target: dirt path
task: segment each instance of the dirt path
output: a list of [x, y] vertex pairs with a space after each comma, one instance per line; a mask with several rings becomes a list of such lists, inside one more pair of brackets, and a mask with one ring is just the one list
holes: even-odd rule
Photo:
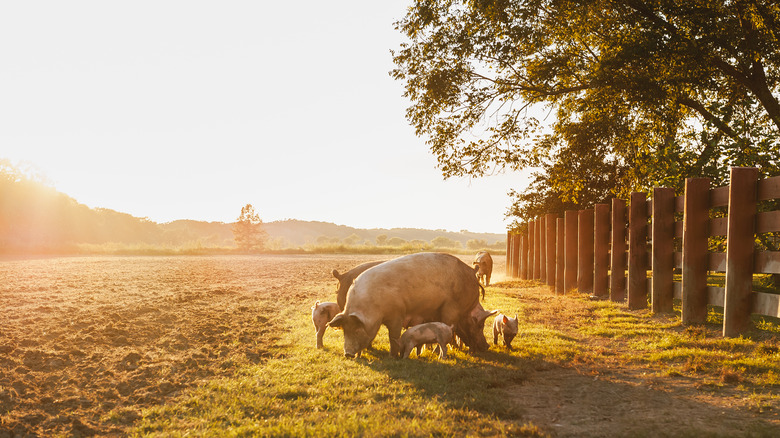
[[537, 373], [523, 384], [507, 389], [514, 401], [522, 406], [525, 419], [539, 426], [546, 432], [555, 437], [580, 437], [651, 436], [655, 437], [700, 436], [778, 436], [780, 421], [775, 413], [758, 414], [742, 403], [727, 396], [710, 396], [686, 384], [658, 383], [645, 378], [634, 370], [612, 370], [609, 374], [596, 376], [581, 373], [575, 369], [558, 368]]
[[[531, 422], [553, 437], [581, 437], [650, 436], [654, 437], [703, 436], [737, 437], [741, 436], [780, 437], [780, 402], [777, 388], [757, 387], [735, 377], [693, 371], [691, 376], [673, 372], [665, 363], [648, 363], [631, 357], [640, 354], [630, 339], [613, 339], [608, 337], [584, 336], [580, 330], [584, 325], [593, 324], [595, 303], [583, 298], [554, 296], [547, 287], [518, 288], [520, 302], [528, 309], [526, 318], [535, 324], [551, 327], [575, 340], [584, 353], [561, 364], [544, 363], [521, 384], [507, 388], [507, 393], [518, 405], [525, 421]], [[676, 316], [653, 316], [647, 311], [632, 311], [621, 309], [625, 314], [649, 319], [658, 325], [671, 325], [670, 333], [686, 330], [678, 325]], [[718, 326], [700, 326], [693, 329], [704, 338], [721, 339]], [[763, 336], [775, 352], [780, 344], [780, 336], [768, 333]], [[780, 361], [780, 352], [773, 356]]]

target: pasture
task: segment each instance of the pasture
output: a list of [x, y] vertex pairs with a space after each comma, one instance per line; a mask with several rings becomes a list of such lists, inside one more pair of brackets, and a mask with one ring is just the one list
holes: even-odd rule
[[343, 271], [363, 262], [394, 257], [371, 255], [283, 255], [275, 256], [135, 257], [71, 257], [0, 261], [0, 437], [26, 436], [466, 436], [778, 436], [780, 423], [780, 328], [769, 321], [743, 338], [723, 339], [718, 324], [682, 326], [677, 315], [655, 315], [646, 310], [630, 311], [625, 306], [574, 295], [561, 297], [535, 282], [503, 281], [504, 258], [499, 256], [483, 307], [519, 316], [520, 328], [511, 351], [492, 345], [491, 316], [484, 329], [492, 348], [477, 355], [455, 350], [442, 362], [431, 351], [409, 360], [390, 359], [386, 330], [381, 329], [372, 349], [356, 360], [343, 358], [341, 332], [327, 330], [324, 350], [316, 350], [309, 309], [316, 300], [335, 300], [336, 280], [329, 274], [333, 268]]

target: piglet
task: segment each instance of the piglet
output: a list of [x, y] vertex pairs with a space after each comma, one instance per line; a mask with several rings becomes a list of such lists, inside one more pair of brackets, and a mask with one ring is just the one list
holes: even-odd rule
[[340, 312], [340, 309], [337, 303], [333, 302], [323, 302], [317, 301], [312, 308], [312, 321], [316, 330], [316, 348], [323, 348], [323, 336], [327, 326], [328, 322], [332, 320], [334, 316]]
[[412, 350], [416, 347], [418, 347], [417, 353], [420, 353], [420, 346], [427, 344], [438, 344], [440, 349], [439, 358], [442, 359], [447, 357], [447, 344], [452, 341], [453, 337], [454, 326], [450, 326], [440, 322], [430, 322], [413, 326], [408, 329], [401, 335], [399, 343], [400, 343], [402, 358], [408, 358]]
[[514, 318], [510, 318], [502, 314], [498, 314], [494, 320], [493, 329], [494, 344], [498, 345], [498, 339], [499, 333], [503, 338], [506, 348], [511, 349], [511, 343], [517, 334], [518, 332], [518, 319], [516, 314]]

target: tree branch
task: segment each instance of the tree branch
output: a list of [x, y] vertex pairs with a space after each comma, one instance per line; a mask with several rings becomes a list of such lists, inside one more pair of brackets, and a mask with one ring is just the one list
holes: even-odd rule
[[701, 115], [706, 120], [713, 124], [721, 131], [738, 143], [742, 143], [743, 141], [735, 131], [725, 122], [706, 109], [701, 103], [687, 96], [679, 96], [677, 100], [679, 103], [692, 109]]
[[[695, 52], [710, 63], [714, 67], [751, 91], [757, 98], [775, 125], [780, 129], [780, 103], [770, 90], [763, 65], [757, 56], [749, 62], [751, 72], [745, 72], [732, 65], [711, 51], [706, 51], [691, 38], [681, 33], [678, 28], [668, 21], [660, 17], [642, 2], [637, 0], [624, 0], [623, 4], [634, 10], [649, 20], [665, 29], [673, 36], [681, 39]], [[749, 31], [746, 39], [750, 38]]]

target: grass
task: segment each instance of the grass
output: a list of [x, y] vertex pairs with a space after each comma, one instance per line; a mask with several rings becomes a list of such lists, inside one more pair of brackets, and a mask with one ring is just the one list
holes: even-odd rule
[[179, 398], [177, 402], [146, 410], [131, 435], [137, 436], [546, 436], [543, 429], [526, 420], [517, 403], [510, 403], [507, 387], [524, 383], [533, 373], [557, 367], [597, 367], [614, 366], [641, 369], [660, 378], [697, 380], [701, 389], [711, 391], [734, 390], [750, 410], [759, 413], [780, 409], [780, 338], [775, 331], [756, 331], [743, 338], [723, 339], [716, 324], [682, 327], [678, 315], [655, 315], [648, 311], [629, 311], [623, 306], [606, 301], [592, 301], [583, 296], [555, 297], [539, 286], [536, 294], [522, 292], [532, 283], [508, 282], [489, 287], [485, 307], [520, 317], [520, 333], [511, 351], [492, 346], [490, 318], [485, 331], [492, 349], [475, 355], [456, 350], [441, 362], [430, 350], [411, 360], [390, 360], [386, 330], [382, 328], [372, 347], [359, 360], [346, 360], [341, 353], [341, 335], [331, 331], [325, 334], [325, 350], [314, 350], [314, 334], [307, 314], [290, 307], [283, 316], [288, 323], [271, 359], [256, 365], [243, 367], [236, 376], [211, 381]]
[[683, 326], [679, 317], [679, 309], [673, 315], [655, 315], [648, 311], [628, 311], [612, 302], [599, 302], [595, 307], [593, 324], [580, 330], [584, 335], [602, 337], [626, 344], [628, 353], [620, 360], [663, 370], [666, 375], [710, 378], [726, 383], [738, 382], [760, 390], [780, 387], [780, 338], [771, 334], [778, 328], [775, 324], [764, 321], [762, 331], [760, 326], [746, 336], [735, 338], [721, 337], [722, 312], [710, 306], [707, 324], [687, 327]]
[[[539, 347], [525, 352], [532, 360], [493, 351], [474, 356], [458, 350], [451, 351], [447, 359], [441, 361], [430, 350], [413, 360], [390, 360], [386, 329], [381, 330], [372, 348], [356, 360], [346, 360], [341, 353], [340, 334], [326, 332], [324, 350], [312, 349], [314, 336], [310, 320], [291, 308], [288, 317], [291, 322], [273, 358], [262, 364], [245, 368], [235, 377], [213, 381], [188, 394], [175, 404], [158, 407], [146, 412], [133, 434], [137, 436], [183, 436], [187, 434], [214, 436], [456, 436], [474, 435], [495, 436], [545, 436], [536, 426], [521, 421], [521, 415], [512, 404], [501, 402], [504, 387], [524, 381], [532, 366], [540, 366], [548, 356]], [[530, 334], [540, 345], [545, 333]]]

